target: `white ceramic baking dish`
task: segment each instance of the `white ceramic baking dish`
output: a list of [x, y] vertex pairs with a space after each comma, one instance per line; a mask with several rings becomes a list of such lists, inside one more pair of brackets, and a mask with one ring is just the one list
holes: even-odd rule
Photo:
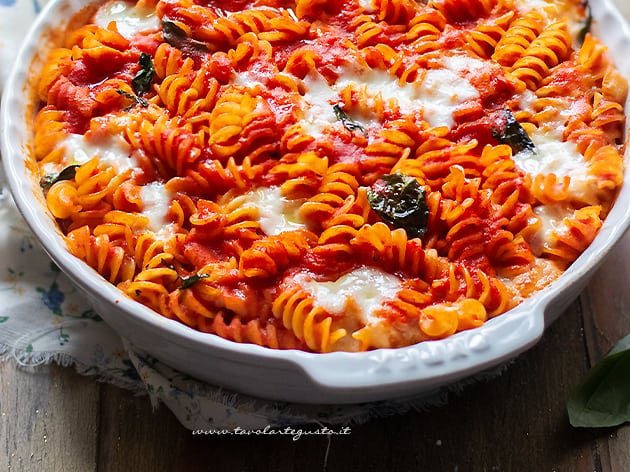
[[[8, 80], [2, 97], [1, 124], [2, 160], [16, 204], [34, 233], [50, 256], [84, 293], [108, 324], [135, 346], [173, 367], [202, 380], [237, 391], [264, 398], [309, 403], [353, 403], [380, 400], [418, 394], [458, 381], [504, 363], [536, 344], [546, 328], [575, 299], [616, 242], [622, 237], [630, 222], [630, 185], [624, 185], [613, 208], [594, 242], [559, 280], [506, 314], [490, 320], [480, 328], [462, 332], [445, 339], [397, 349], [384, 349], [361, 353], [343, 353], [315, 354], [298, 351], [280, 351], [247, 344], [240, 344], [194, 330], [180, 323], [163, 318], [144, 306], [129, 299], [84, 263], [70, 254], [54, 221], [43, 205], [40, 188], [29, 172], [27, 163], [31, 157], [33, 83], [46, 52], [46, 45], [53, 46], [51, 39], [73, 14], [87, 5], [82, 0], [51, 0], [30, 31]], [[591, 1], [595, 32], [609, 48], [619, 68], [626, 77], [630, 77], [630, 31], [617, 10], [606, 0]], [[630, 172], [625, 179], [630, 183]]]

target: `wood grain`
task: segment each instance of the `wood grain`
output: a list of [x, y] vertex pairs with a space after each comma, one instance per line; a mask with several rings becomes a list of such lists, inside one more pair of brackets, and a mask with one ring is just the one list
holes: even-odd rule
[[[597, 272], [586, 289], [580, 297], [586, 309], [584, 315], [584, 332], [586, 348], [591, 365], [599, 360], [624, 336], [630, 333], [630, 291], [627, 284], [619, 281], [630, 281], [630, 234], [626, 234], [607, 259], [604, 267]], [[600, 452], [603, 470], [628, 470], [630, 462], [630, 427], [624, 427], [608, 432], [609, 438], [602, 433], [602, 438], [597, 441], [596, 448]]]
[[0, 369], [0, 470], [21, 471], [43, 470], [84, 471], [94, 470], [96, 462], [96, 440], [98, 436], [98, 396], [99, 386], [91, 379], [79, 376], [71, 370], [55, 366], [44, 368], [34, 373], [20, 370], [12, 363], [1, 363]]

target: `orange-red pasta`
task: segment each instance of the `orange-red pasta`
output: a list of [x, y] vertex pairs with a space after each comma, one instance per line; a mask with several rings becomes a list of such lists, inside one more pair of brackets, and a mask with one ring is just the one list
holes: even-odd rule
[[41, 68], [36, 94], [41, 102], [34, 123], [34, 153], [47, 205], [66, 237], [68, 249], [129, 296], [164, 316], [216, 337], [278, 349], [299, 349], [316, 352], [353, 351], [402, 346], [447, 337], [482, 326], [490, 318], [509, 315], [509, 310], [557, 279], [594, 240], [623, 182], [627, 83], [596, 36], [577, 34], [587, 12], [581, 0], [558, 0], [541, 7], [526, 0], [406, 0], [274, 1], [114, 0], [98, 5], [87, 23], [70, 32]]

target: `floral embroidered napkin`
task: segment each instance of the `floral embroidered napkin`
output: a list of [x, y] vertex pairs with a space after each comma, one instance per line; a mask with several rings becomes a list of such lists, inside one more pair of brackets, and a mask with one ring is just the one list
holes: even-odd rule
[[[443, 401], [443, 392], [412, 399], [356, 405], [334, 406], [300, 405], [266, 401], [227, 391], [195, 380], [176, 371], [148, 356], [137, 353], [105, 323], [42, 250], [19, 214], [7, 189], [4, 175], [0, 169], [0, 296], [0, 361], [12, 361], [24, 366], [37, 366], [52, 362], [75, 367], [79, 373], [126, 388], [133, 392], [148, 393], [154, 404], [161, 402], [170, 408], [183, 425], [192, 430], [206, 430], [218, 428], [262, 428], [313, 423], [343, 424], [361, 422], [376, 416], [384, 416], [407, 411], [412, 408], [423, 408]], [[16, 54], [28, 28], [47, 0], [0, 0], [0, 92], [3, 87]]]

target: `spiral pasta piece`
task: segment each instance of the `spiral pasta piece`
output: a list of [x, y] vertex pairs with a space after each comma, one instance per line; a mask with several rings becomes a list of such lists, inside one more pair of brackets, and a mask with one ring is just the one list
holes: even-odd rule
[[346, 330], [342, 328], [336, 329], [332, 328], [333, 318], [321, 307], [317, 306], [311, 297], [301, 288], [286, 289], [274, 300], [272, 311], [275, 317], [281, 320], [284, 326], [292, 332], [311, 349], [320, 352], [327, 352], [331, 351], [335, 343], [346, 335]]
[[565, 21], [559, 21], [546, 27], [542, 33], [535, 39], [530, 44], [519, 59], [512, 65], [512, 74], [527, 84], [528, 88], [535, 90], [543, 80], [549, 73], [551, 68], [557, 65], [567, 57], [570, 48], [571, 40]]

